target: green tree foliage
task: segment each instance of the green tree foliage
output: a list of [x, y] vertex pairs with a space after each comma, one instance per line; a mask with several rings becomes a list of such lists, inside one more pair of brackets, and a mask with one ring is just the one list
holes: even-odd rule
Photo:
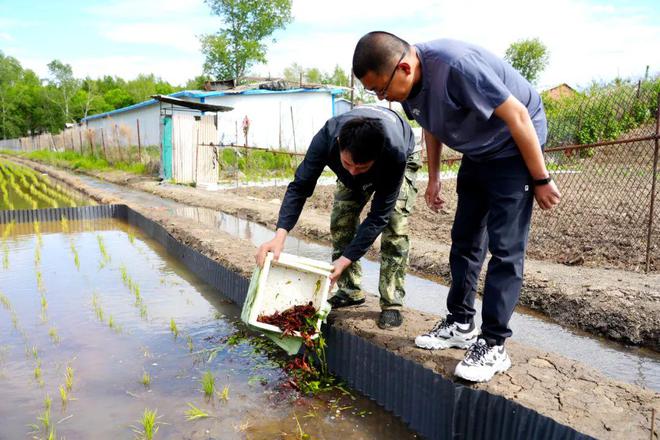
[[97, 79], [88, 78], [80, 79], [74, 76], [71, 66], [56, 59], [48, 64], [49, 76], [44, 82], [31, 70], [23, 68], [19, 61], [0, 52], [0, 139], [13, 138], [46, 132], [57, 133], [64, 128], [65, 123], [78, 121], [84, 117], [113, 110], [144, 101], [154, 94], [169, 94], [183, 89], [172, 85], [151, 74], [143, 74], [132, 80], [127, 81], [121, 78], [109, 76]]
[[531, 83], [535, 84], [543, 70], [546, 68], [549, 61], [549, 52], [547, 48], [537, 37], [533, 39], [525, 39], [514, 42], [507, 49], [504, 58]]
[[[616, 139], [643, 126], [643, 131], [654, 131], [654, 116], [657, 110], [658, 95], [660, 94], [660, 76], [653, 79], [639, 83], [618, 79], [606, 84], [593, 83], [585, 92], [559, 98], [553, 98], [547, 94], [542, 95], [548, 121], [548, 136], [547, 147], [570, 144], [588, 144]], [[588, 150], [580, 150], [588, 153]]]
[[215, 34], [203, 35], [200, 39], [205, 57], [204, 68], [205, 72], [214, 76], [218, 79], [242, 78], [250, 67], [255, 63], [266, 63], [266, 41], [278, 29], [284, 28], [291, 20], [291, 0], [273, 0], [269, 1], [255, 0], [205, 0], [214, 15], [219, 16], [223, 22], [223, 27]]
[[305, 69], [299, 64], [294, 62], [289, 66], [285, 68], [283, 74], [284, 78], [288, 81], [295, 82], [299, 81], [302, 76], [304, 80]]

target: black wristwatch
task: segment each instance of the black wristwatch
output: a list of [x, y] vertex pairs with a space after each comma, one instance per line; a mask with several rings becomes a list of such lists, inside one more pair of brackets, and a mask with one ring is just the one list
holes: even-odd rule
[[533, 185], [536, 186], [540, 186], [548, 184], [552, 181], [552, 177], [550, 176], [546, 177], [548, 178], [538, 179], [533, 181]]

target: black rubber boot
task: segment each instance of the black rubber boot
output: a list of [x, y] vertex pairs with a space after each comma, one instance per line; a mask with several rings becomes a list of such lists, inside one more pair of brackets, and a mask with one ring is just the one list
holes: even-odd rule
[[378, 328], [384, 329], [398, 327], [402, 324], [402, 317], [400, 311], [395, 309], [390, 310], [383, 310], [380, 314], [378, 322]]
[[339, 295], [335, 295], [328, 300], [332, 307], [334, 309], [351, 306], [359, 305], [364, 303], [366, 299], [365, 298], [357, 299], [351, 299], [351, 298]]

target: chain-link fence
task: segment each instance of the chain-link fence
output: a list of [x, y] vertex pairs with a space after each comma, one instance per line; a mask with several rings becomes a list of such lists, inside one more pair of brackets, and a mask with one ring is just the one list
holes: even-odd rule
[[546, 162], [562, 193], [562, 201], [556, 209], [548, 212], [535, 211], [530, 240], [530, 254], [535, 257], [576, 265], [586, 263], [637, 271], [660, 271], [660, 206], [658, 182], [658, 153], [660, 97], [660, 80], [632, 84], [624, 84], [596, 89], [586, 93], [573, 93], [558, 99], [545, 97], [544, 101], [548, 115], [549, 137], [546, 153]]

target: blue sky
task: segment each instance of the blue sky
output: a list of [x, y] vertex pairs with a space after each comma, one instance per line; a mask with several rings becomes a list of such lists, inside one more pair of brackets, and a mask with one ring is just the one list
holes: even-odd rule
[[[550, 64], [538, 83], [541, 89], [564, 81], [574, 86], [586, 86], [592, 79], [607, 80], [617, 76], [641, 76], [647, 64], [651, 66], [651, 72], [660, 72], [660, 9], [654, 0], [618, 1], [557, 0], [541, 2], [530, 0], [479, 1], [471, 0], [357, 1], [338, 0], [327, 2], [311, 0], [293, 0], [294, 22], [285, 29], [276, 33], [276, 42], [270, 44], [267, 65], [256, 66], [253, 73], [279, 75], [291, 62], [330, 71], [336, 63], [349, 70], [353, 46], [359, 37], [370, 30], [380, 29], [394, 32], [411, 42], [447, 37], [466, 40], [483, 46], [501, 56], [510, 43], [520, 38], [539, 37], [550, 49]], [[201, 73], [203, 58], [199, 50], [198, 34], [215, 32], [221, 23], [201, 0], [149, 0], [69, 1], [0, 0], [0, 50], [19, 59], [24, 66], [33, 69], [44, 78], [47, 74], [46, 64], [56, 58], [72, 65], [77, 76], [117, 75], [129, 79], [140, 73], [153, 73], [171, 82], [179, 84]]]

